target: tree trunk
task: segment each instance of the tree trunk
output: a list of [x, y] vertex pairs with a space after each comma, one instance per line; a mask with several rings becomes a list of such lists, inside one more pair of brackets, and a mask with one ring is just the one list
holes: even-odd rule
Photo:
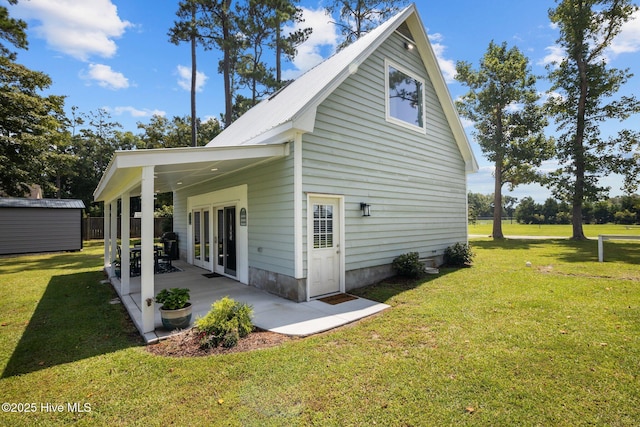
[[502, 186], [502, 170], [503, 166], [501, 160], [496, 161], [495, 170], [494, 193], [494, 200], [493, 223], [493, 229], [492, 233], [493, 239], [504, 239], [502, 228], [502, 196], [501, 192]]
[[281, 62], [282, 51], [281, 40], [281, 35], [280, 22], [278, 18], [276, 25], [276, 53], [275, 57], [276, 63], [276, 80], [278, 84], [282, 81]]
[[[493, 224], [493, 230], [492, 235], [494, 239], [505, 239], [502, 230], [502, 196], [501, 192], [503, 183], [502, 177], [504, 164], [504, 156], [503, 152], [498, 152], [496, 157], [494, 177], [494, 201]], [[502, 114], [504, 107], [501, 105], [497, 105], [495, 110], [496, 116], [496, 133], [495, 137], [497, 141], [496, 147], [502, 146], [504, 137], [503, 133], [502, 122], [503, 115]]]
[[225, 97], [225, 109], [224, 128], [228, 127], [232, 122], [233, 95], [231, 85], [231, 58], [232, 44], [231, 40], [229, 16], [228, 10], [229, 11], [231, 4], [231, 0], [225, 0], [222, 13], [223, 49], [223, 73]]
[[[195, 28], [192, 28], [191, 35], [191, 72], [192, 70], [191, 79], [191, 145], [195, 148], [197, 145], [197, 127], [196, 104], [196, 80], [197, 76], [196, 51], [196, 39]], [[195, 27], [196, 17], [196, 9], [193, 5], [192, 12], [192, 26]]]
[[577, 49], [576, 62], [579, 70], [580, 86], [580, 94], [578, 102], [576, 132], [573, 149], [574, 155], [575, 179], [575, 185], [572, 204], [572, 240], [586, 240], [583, 230], [582, 208], [584, 196], [585, 174], [585, 168], [584, 138], [585, 126], [586, 104], [588, 92], [587, 65], [582, 55], [581, 49]]

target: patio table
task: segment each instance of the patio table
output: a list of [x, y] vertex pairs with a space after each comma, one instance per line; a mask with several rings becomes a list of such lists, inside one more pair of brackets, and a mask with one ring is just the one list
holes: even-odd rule
[[[159, 260], [163, 260], [166, 258], [163, 254], [163, 246], [154, 245], [154, 273], [161, 271]], [[130, 248], [130, 255], [132, 260], [135, 260], [136, 269], [139, 274], [141, 271], [141, 246], [137, 245]], [[169, 258], [168, 263], [171, 268], [171, 262]]]

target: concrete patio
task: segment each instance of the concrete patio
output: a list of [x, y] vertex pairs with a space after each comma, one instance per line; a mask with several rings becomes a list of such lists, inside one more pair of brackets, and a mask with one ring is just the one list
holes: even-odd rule
[[[253, 287], [245, 285], [224, 276], [208, 278], [203, 275], [210, 272], [180, 261], [174, 261], [172, 264], [183, 271], [155, 275], [155, 293], [164, 288], [180, 287], [190, 289], [190, 301], [193, 306], [193, 320], [203, 316], [210, 310], [213, 302], [226, 296], [251, 305], [253, 309], [253, 324], [262, 329], [291, 336], [308, 336], [347, 324], [387, 309], [388, 305], [361, 298], [333, 305], [317, 300], [299, 303], [282, 298]], [[112, 276], [111, 281], [138, 330], [142, 331], [141, 295], [140, 290], [140, 277], [131, 277], [130, 282], [130, 295], [120, 295], [120, 279]], [[169, 336], [174, 332], [165, 330], [162, 325], [159, 311], [155, 310], [155, 331], [143, 335], [146, 342], [150, 343]]]

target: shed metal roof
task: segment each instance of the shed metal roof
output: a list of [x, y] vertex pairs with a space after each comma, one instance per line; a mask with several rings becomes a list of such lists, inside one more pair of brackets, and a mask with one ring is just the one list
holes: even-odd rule
[[37, 208], [60, 209], [84, 209], [85, 207], [83, 200], [69, 199], [37, 199], [15, 198], [0, 198], [0, 208]]

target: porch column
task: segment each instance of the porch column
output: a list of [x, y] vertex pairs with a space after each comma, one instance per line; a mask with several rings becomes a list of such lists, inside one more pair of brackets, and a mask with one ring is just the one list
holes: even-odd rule
[[111, 271], [112, 258], [110, 252], [110, 239], [111, 235], [110, 228], [110, 202], [104, 201], [103, 228], [104, 254], [104, 270], [110, 278], [112, 276]]
[[155, 295], [154, 282], [154, 221], [153, 217], [154, 205], [154, 166], [145, 166], [142, 170], [141, 209], [142, 213], [141, 228], [141, 295], [142, 321], [143, 333], [153, 332], [155, 328], [154, 323], [155, 312], [154, 299]]
[[120, 281], [121, 285], [121, 295], [128, 295], [130, 292], [130, 252], [128, 249], [130, 246], [130, 192], [126, 192], [122, 195], [121, 204], [121, 279]]
[[[110, 235], [111, 233], [110, 244], [111, 248], [110, 249], [111, 261], [115, 260], [117, 256], [117, 225], [118, 203], [118, 199], [113, 199], [110, 204]], [[115, 267], [112, 261], [111, 266], [111, 270], [109, 276], [111, 277], [115, 275]]]
[[296, 133], [294, 140], [294, 273], [295, 279], [300, 279], [304, 277], [303, 270], [303, 191], [302, 168], [302, 133]]

